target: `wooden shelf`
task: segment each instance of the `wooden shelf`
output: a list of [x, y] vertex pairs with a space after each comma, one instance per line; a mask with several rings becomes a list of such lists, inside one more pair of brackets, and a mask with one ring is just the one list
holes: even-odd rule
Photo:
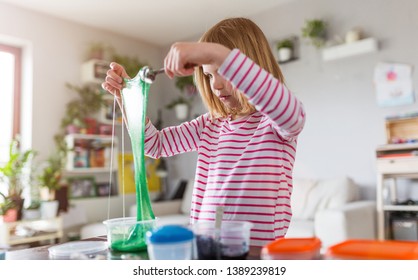
[[287, 64], [288, 63], [293, 62], [299, 59], [300, 58], [294, 57], [290, 59], [285, 61], [279, 61], [281, 60], [278, 61], [279, 65]]
[[[12, 246], [16, 245], [48, 240], [52, 240], [62, 238], [63, 234], [62, 221], [62, 217], [56, 217], [56, 218], [45, 220], [23, 220], [15, 222], [8, 223], [4, 222], [0, 222], [0, 245], [8, 246]], [[34, 231], [34, 234], [30, 236], [22, 236], [16, 235], [16, 230], [20, 227]]]
[[322, 53], [322, 57], [324, 61], [328, 61], [340, 59], [357, 55], [374, 52], [378, 50], [378, 43], [376, 39], [372, 38], [368, 38], [351, 43], [338, 45], [333, 47], [325, 48]]
[[[87, 173], [90, 172], [110, 172], [112, 141], [112, 136], [104, 135], [78, 134], [70, 134], [65, 136], [66, 143], [70, 151], [67, 156], [66, 171], [71, 172]], [[116, 136], [113, 139], [113, 162], [112, 171], [117, 171], [118, 155], [117, 149], [118, 145], [118, 140]], [[93, 160], [95, 155], [99, 159], [98, 155], [101, 155], [100, 162], [91, 161]], [[94, 149], [102, 150], [100, 153], [94, 154]], [[92, 163], [98, 164], [95, 167]]]

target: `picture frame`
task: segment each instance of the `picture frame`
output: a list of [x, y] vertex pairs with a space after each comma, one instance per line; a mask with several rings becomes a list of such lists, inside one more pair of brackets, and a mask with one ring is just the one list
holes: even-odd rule
[[93, 197], [97, 196], [97, 192], [96, 187], [95, 178], [91, 176], [82, 176], [78, 177], [71, 177], [67, 178], [69, 195], [70, 198], [80, 198]]
[[109, 182], [106, 182], [102, 183], [97, 183], [96, 186], [97, 196], [102, 197], [108, 196], [111, 195], [115, 195], [112, 192], [111, 186], [110, 186]]
[[[109, 125], [113, 124], [113, 118], [114, 100], [111, 96], [107, 96], [103, 98], [104, 102], [104, 107], [103, 105], [99, 113], [99, 118], [100, 123], [105, 124], [109, 124]], [[118, 105], [116, 103], [115, 114], [115, 124], [119, 124], [118, 125], [122, 124], [122, 113]]]

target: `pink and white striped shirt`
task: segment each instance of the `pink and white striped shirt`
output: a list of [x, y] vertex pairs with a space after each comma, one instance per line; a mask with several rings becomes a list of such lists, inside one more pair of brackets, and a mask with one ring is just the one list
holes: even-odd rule
[[290, 201], [292, 190], [292, 171], [295, 158], [297, 137], [304, 125], [305, 115], [302, 103], [280, 82], [276, 78], [256, 64], [235, 48], [229, 55], [219, 69], [219, 73], [245, 94], [258, 111], [248, 116], [233, 121], [227, 118], [211, 119], [209, 113], [202, 115], [191, 121], [159, 131], [149, 122], [146, 127], [145, 151], [148, 156], [155, 158], [171, 156], [184, 152], [197, 151], [198, 157], [192, 201], [190, 221], [214, 221], [216, 206], [224, 206], [224, 220], [234, 220], [249, 221], [254, 224], [251, 234], [251, 246], [262, 246], [275, 239], [285, 236], [292, 216]]

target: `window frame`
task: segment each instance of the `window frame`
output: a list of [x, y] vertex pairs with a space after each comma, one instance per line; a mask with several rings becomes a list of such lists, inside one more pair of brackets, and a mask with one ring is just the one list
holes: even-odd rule
[[18, 47], [7, 45], [3, 43], [0, 43], [0, 51], [3, 52], [9, 53], [13, 55], [15, 59], [14, 66], [14, 77], [13, 86], [14, 84], [13, 93], [13, 112], [12, 139], [19, 135], [21, 127], [20, 125], [21, 121], [21, 92], [22, 84], [21, 86], [22, 74], [22, 49]]

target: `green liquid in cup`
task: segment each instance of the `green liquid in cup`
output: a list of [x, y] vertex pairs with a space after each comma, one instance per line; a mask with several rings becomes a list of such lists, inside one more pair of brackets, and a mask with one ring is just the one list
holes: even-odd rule
[[[137, 221], [154, 220], [155, 216], [152, 210], [148, 190], [145, 163], [144, 145], [145, 137], [145, 125], [146, 111], [148, 99], [148, 94], [150, 85], [141, 80], [138, 73], [133, 79], [125, 79], [125, 85], [122, 91], [123, 104], [125, 116], [131, 141], [134, 160], [137, 212]], [[130, 229], [128, 234], [122, 239], [112, 241], [111, 246], [112, 250], [125, 251], [140, 251], [146, 249], [145, 234], [150, 228], [145, 228], [137, 224]]]
[[[132, 252], [136, 252], [144, 250], [147, 248], [146, 242], [145, 240], [146, 232], [153, 229], [154, 223], [148, 224], [138, 224], [134, 225], [129, 228], [129, 233], [118, 236], [112, 236], [111, 249], [117, 251]], [[123, 221], [122, 223], [121, 227], [123, 225]], [[131, 236], [131, 238], [128, 237]]]

